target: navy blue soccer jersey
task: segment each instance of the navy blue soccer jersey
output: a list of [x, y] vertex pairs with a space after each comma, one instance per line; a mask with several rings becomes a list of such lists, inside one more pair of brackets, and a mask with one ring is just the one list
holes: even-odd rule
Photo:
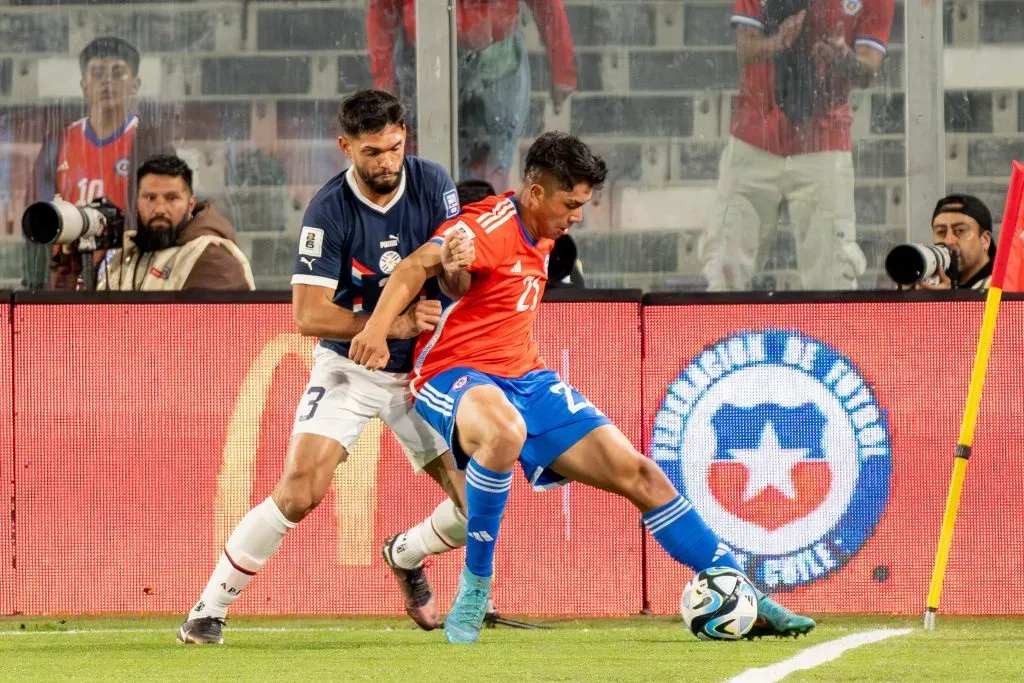
[[[362, 195], [353, 176], [354, 166], [332, 178], [314, 196], [305, 212], [291, 285], [303, 284], [327, 287], [334, 291], [333, 303], [358, 314], [369, 314], [373, 310], [388, 276], [401, 261], [429, 239], [437, 227], [460, 212], [456, 188], [448, 172], [439, 164], [407, 155], [404, 162], [402, 178], [396, 194], [386, 206], [378, 206]], [[408, 372], [411, 368], [414, 339], [389, 341], [390, 358], [386, 371]], [[349, 341], [322, 339], [320, 344], [348, 357]]]

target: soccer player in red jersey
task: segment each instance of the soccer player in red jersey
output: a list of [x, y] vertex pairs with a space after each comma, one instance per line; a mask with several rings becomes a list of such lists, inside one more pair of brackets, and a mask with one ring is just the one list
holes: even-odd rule
[[[641, 455], [603, 413], [553, 371], [545, 369], [531, 331], [546, 282], [546, 261], [556, 239], [582, 220], [583, 207], [603, 183], [607, 172], [604, 161], [575, 136], [553, 132], [538, 137], [528, 152], [520, 190], [464, 207], [462, 215], [441, 225], [433, 238], [395, 268], [368, 323], [352, 340], [348, 357], [371, 369], [385, 368], [389, 358], [386, 330], [416, 297], [429, 276], [444, 273], [464, 296], [445, 305], [435, 330], [417, 341], [412, 379], [416, 410], [443, 436], [465, 472], [468, 514], [466, 563], [452, 609], [445, 621], [445, 634], [452, 643], [476, 643], [490, 592], [494, 548], [511, 485], [512, 469], [518, 459], [533, 488], [545, 489], [573, 480], [624, 496], [638, 508], [648, 529], [671, 557], [697, 571], [717, 565], [743, 571], [727, 546], [720, 542], [655, 462]], [[759, 621], [748, 635], [795, 635], [811, 631], [814, 621], [790, 612], [763, 595], [759, 597]]]

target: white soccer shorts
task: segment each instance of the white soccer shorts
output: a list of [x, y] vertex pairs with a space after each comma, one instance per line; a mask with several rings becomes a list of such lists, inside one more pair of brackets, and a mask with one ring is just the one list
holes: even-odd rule
[[393, 432], [415, 470], [420, 473], [424, 466], [448, 450], [446, 441], [414, 411], [408, 374], [369, 370], [330, 349], [318, 345], [314, 351], [314, 361], [309, 382], [297, 409], [292, 434], [311, 433], [337, 440], [347, 451], [351, 449], [371, 419], [378, 416]]

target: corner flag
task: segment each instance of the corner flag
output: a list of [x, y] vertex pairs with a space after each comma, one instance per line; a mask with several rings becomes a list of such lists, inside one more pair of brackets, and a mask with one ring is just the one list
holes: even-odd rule
[[990, 287], [987, 295], [981, 329], [957, 446], [954, 452], [954, 466], [939, 539], [924, 618], [924, 629], [933, 630], [947, 564], [968, 460], [970, 454], [980, 402], [1002, 291], [1024, 291], [1024, 219], [1022, 203], [1024, 192], [1024, 166], [1014, 160]]

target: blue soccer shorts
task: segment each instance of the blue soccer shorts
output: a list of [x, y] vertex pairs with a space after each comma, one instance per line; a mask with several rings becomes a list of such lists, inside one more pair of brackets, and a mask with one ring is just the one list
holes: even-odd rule
[[500, 389], [521, 415], [527, 427], [527, 438], [519, 459], [525, 476], [535, 490], [552, 488], [566, 483], [566, 479], [548, 468], [554, 461], [594, 429], [610, 423], [607, 417], [574, 388], [562, 381], [555, 372], [545, 369], [532, 371], [519, 378], [503, 378], [464, 368], [452, 368], [430, 379], [416, 394], [415, 409], [447, 442], [461, 469], [468, 464], [453, 440], [456, 416], [461, 398], [469, 388], [479, 385], [493, 385]]

